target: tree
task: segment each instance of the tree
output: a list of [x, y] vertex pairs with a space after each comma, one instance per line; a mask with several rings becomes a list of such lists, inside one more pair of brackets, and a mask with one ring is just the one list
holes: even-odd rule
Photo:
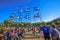
[[40, 26], [42, 24], [39, 22], [35, 22], [37, 23], [33, 23], [33, 26]]
[[53, 23], [51, 22], [46, 22], [47, 25], [51, 25]]
[[0, 22], [0, 28], [2, 26], [2, 22]]
[[41, 25], [44, 25], [44, 23], [47, 23], [43, 21], [42, 23], [41, 21]]
[[4, 22], [5, 26], [10, 26], [11, 21], [9, 20], [5, 20]]
[[24, 24], [25, 27], [30, 27], [31, 25], [31, 23], [29, 22], [25, 23]]
[[18, 23], [17, 26], [22, 27], [23, 27], [23, 23]]
[[60, 20], [58, 20], [54, 23], [57, 25], [59, 25], [60, 24]]

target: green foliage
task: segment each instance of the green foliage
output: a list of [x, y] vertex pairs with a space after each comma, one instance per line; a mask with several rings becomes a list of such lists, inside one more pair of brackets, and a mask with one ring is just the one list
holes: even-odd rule
[[0, 21], [0, 26], [2, 26], [2, 23]]
[[24, 24], [25, 27], [30, 27], [31, 25], [31, 23], [29, 22], [27, 22], [25, 23]]
[[[9, 20], [5, 20], [4, 23], [1, 23], [0, 24], [1, 27], [2, 25], [3, 24], [6, 26], [16, 26], [21, 27], [25, 26], [26, 27], [30, 27], [32, 25], [38, 27], [36, 26], [44, 25], [45, 22], [44, 21], [40, 23], [40, 22], [33, 23], [27, 22], [21, 23], [23, 22], [18, 23], [20, 22], [16, 23], [14, 22]], [[59, 25], [60, 23], [60, 19], [57, 20], [48, 22], [46, 22], [47, 25], [56, 24], [54, 25]]]
[[23, 27], [23, 23], [18, 23], [17, 26], [22, 27]]
[[39, 22], [35, 22], [37, 23], [33, 23], [33, 26], [40, 26], [42, 24]]
[[4, 22], [5, 26], [10, 26], [11, 21], [9, 20], [5, 20]]
[[51, 25], [53, 23], [51, 22], [46, 22], [47, 25]]
[[60, 20], [58, 20], [54, 23], [57, 25], [59, 25], [60, 24]]

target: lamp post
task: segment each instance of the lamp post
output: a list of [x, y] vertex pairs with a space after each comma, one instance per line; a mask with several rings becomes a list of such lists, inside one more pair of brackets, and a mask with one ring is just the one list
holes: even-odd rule
[[31, 18], [30, 14], [31, 16], [30, 9], [29, 7], [26, 7], [25, 12], [26, 12], [25, 19], [28, 21], [30, 21], [30, 26], [31, 24]]
[[30, 16], [30, 8], [28, 7], [26, 7], [24, 11], [25, 13], [26, 11], [25, 19], [29, 20]]
[[11, 22], [10, 25], [14, 20], [15, 22], [16, 15], [16, 11], [14, 11], [14, 13], [13, 11], [9, 17]]
[[40, 12], [40, 8], [38, 7], [33, 7], [34, 13], [34, 19], [36, 23], [36, 18], [39, 18], [42, 23], [41, 13]]
[[19, 20], [19, 22], [22, 21], [22, 16], [23, 12], [22, 14], [23, 10], [21, 8], [19, 11], [18, 9], [19, 16], [17, 17]]

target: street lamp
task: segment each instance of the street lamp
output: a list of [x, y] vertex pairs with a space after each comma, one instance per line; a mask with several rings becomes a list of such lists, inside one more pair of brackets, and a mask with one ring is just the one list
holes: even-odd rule
[[36, 18], [39, 18], [42, 23], [41, 13], [40, 12], [39, 13], [40, 9], [39, 7], [33, 7], [33, 9], [35, 13], [34, 14], [34, 19], [36, 23]]
[[19, 12], [17, 13], [22, 13], [24, 11], [21, 9], [17, 11]]
[[28, 7], [26, 7], [24, 11], [25, 13], [26, 11], [25, 19], [30, 20], [31, 23], [31, 19], [29, 19], [30, 17], [30, 8]]
[[17, 18], [19, 19], [19, 22], [22, 21], [22, 14], [23, 10], [21, 9], [19, 10], [18, 11], [19, 14]]

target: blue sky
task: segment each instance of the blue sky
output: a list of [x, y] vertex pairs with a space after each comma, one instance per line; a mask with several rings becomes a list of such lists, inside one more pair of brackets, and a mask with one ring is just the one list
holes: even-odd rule
[[[30, 12], [29, 13], [32, 18], [32, 22], [34, 22], [33, 15], [33, 9], [32, 11], [33, 7], [39, 6], [38, 7], [40, 8], [39, 12], [41, 13], [42, 20], [45, 21], [50, 21], [56, 18], [60, 17], [60, 0], [1, 0], [3, 1], [0, 0], [0, 22], [4, 22], [2, 21], [9, 19], [9, 16], [12, 14], [9, 14], [13, 12], [14, 11], [18, 11], [16, 10], [23, 9], [24, 11], [25, 7], [29, 7], [30, 8]], [[23, 12], [22, 16], [25, 16], [26, 14], [27, 13]], [[28, 21], [23, 18], [22, 19], [22, 20], [23, 21]], [[38, 18], [36, 21], [40, 21]], [[17, 20], [18, 22], [18, 19]]]

